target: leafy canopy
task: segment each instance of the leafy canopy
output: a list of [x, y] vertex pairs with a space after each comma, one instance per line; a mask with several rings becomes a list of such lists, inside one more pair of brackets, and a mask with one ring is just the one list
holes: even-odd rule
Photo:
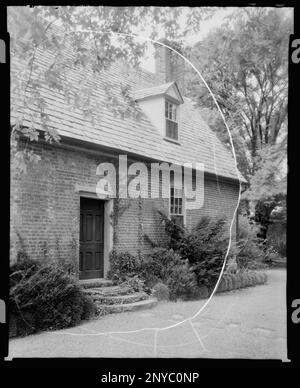
[[[44, 82], [48, 87], [63, 93], [67, 101], [80, 110], [93, 121], [95, 109], [91, 102], [92, 86], [85, 84], [77, 90], [70, 88], [66, 69], [74, 67], [91, 70], [95, 73], [107, 69], [113, 62], [122, 60], [130, 67], [137, 67], [145, 51], [146, 45], [144, 39], [136, 39], [132, 34], [141, 34], [155, 40], [163, 30], [166, 37], [172, 39], [182, 39], [189, 34], [199, 30], [200, 20], [213, 14], [214, 9], [203, 7], [199, 8], [177, 7], [112, 7], [38, 6], [36, 7], [8, 7], [8, 22], [11, 39], [12, 67], [11, 87], [12, 91], [12, 109], [18, 110], [18, 119], [13, 123], [12, 138], [12, 153], [14, 157], [14, 163], [24, 172], [28, 161], [35, 162], [39, 161], [39, 156], [27, 149], [18, 152], [16, 141], [21, 134], [29, 142], [39, 140], [39, 133], [36, 127], [36, 121], [40, 123], [44, 138], [48, 142], [59, 141], [58, 133], [51, 127], [51, 121], [47, 111], [47, 104], [41, 93], [41, 86]], [[116, 99], [109, 93], [111, 86], [106, 84], [102, 86], [106, 91], [108, 103], [124, 113], [128, 104], [128, 90], [122, 88], [122, 94], [124, 98]], [[41, 71], [36, 64], [36, 57], [40, 51], [52, 53], [53, 60], [49, 61]], [[25, 129], [23, 125], [25, 112], [31, 110], [30, 118], [32, 124]], [[66, 55], [66, 49], [72, 49], [72, 55]], [[22, 69], [17, 65], [21, 62], [25, 65]]]

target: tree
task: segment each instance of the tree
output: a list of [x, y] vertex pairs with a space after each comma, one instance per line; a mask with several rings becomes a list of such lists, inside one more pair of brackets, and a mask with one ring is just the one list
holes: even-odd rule
[[[288, 58], [288, 43], [289, 35], [292, 31], [292, 20], [291, 15], [277, 9], [262, 8], [240, 9], [229, 16], [225, 24], [210, 34], [191, 50], [191, 59], [199, 68], [204, 78], [211, 89], [229, 125], [236, 152], [239, 169], [250, 182], [250, 187], [243, 197], [256, 206], [255, 213], [255, 218], [262, 228], [260, 233], [261, 237], [265, 237], [270, 214], [277, 202], [282, 200], [286, 191], [284, 179], [278, 180], [279, 173], [284, 170], [284, 157], [286, 153], [287, 114]], [[229, 137], [225, 126], [206, 87], [198, 83], [191, 75], [190, 90], [190, 95], [197, 99], [200, 106], [205, 107], [204, 113], [209, 123], [224, 143], [229, 144]]]
[[[66, 69], [72, 67], [90, 70], [95, 73], [105, 70], [115, 61], [122, 60], [132, 67], [137, 67], [145, 50], [145, 41], [137, 39], [131, 35], [138, 31], [142, 31], [143, 26], [149, 26], [148, 37], [152, 39], [156, 38], [159, 27], [163, 27], [166, 37], [182, 39], [187, 33], [199, 29], [199, 22], [203, 17], [207, 17], [213, 13], [213, 9], [207, 8], [159, 7], [80, 7], [68, 6], [62, 7], [46, 6], [36, 7], [8, 7], [8, 25], [11, 38], [12, 68], [11, 86], [12, 94], [12, 108], [22, 112], [27, 108], [31, 110], [31, 126], [26, 128], [23, 124], [24, 113], [18, 116], [20, 118], [12, 125], [12, 147], [13, 161], [23, 172], [27, 161], [38, 161], [39, 157], [32, 151], [26, 149], [18, 152], [17, 141], [20, 135], [26, 138], [29, 142], [38, 140], [40, 135], [36, 128], [37, 116], [42, 127], [44, 139], [49, 142], [59, 141], [58, 133], [51, 127], [51, 121], [46, 112], [47, 104], [41, 93], [40, 87], [43, 82], [49, 87], [63, 93], [69, 102], [72, 94], [72, 104], [82, 109], [83, 113], [93, 119], [93, 108], [90, 104], [92, 89], [87, 86], [77, 90], [70, 90]], [[52, 52], [52, 59], [42, 71], [36, 64], [35, 60], [40, 50]], [[106, 91], [107, 98], [111, 105], [128, 105], [129, 101], [126, 87], [122, 90], [123, 100], [115, 101], [109, 93], [110, 89], [109, 85], [103, 85]], [[72, 57], [65, 55], [66, 48], [72, 49]], [[182, 15], [185, 15], [186, 26], [182, 26]], [[24, 65], [22, 69], [18, 65], [21, 61]]]
[[274, 145], [266, 146], [257, 153], [255, 164], [256, 166], [256, 170], [250, 179], [250, 188], [245, 192], [244, 197], [246, 199], [253, 205], [253, 218], [260, 226], [258, 237], [265, 240], [267, 236], [268, 227], [271, 222], [271, 214], [276, 207], [281, 207], [281, 213], [285, 213], [286, 203], [287, 178], [286, 163], [287, 143], [285, 138]]

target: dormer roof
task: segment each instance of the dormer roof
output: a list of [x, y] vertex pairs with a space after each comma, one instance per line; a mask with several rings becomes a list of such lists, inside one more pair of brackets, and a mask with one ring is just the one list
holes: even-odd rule
[[175, 102], [181, 105], [184, 101], [177, 84], [175, 81], [173, 81], [148, 88], [140, 89], [133, 92], [133, 97], [136, 101], [141, 100], [149, 99], [150, 98], [160, 96], [165, 96], [169, 98]]

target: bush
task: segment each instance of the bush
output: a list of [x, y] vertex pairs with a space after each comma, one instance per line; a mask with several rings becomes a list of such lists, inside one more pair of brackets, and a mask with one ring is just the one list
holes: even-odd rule
[[225, 257], [229, 241], [225, 228], [226, 220], [223, 218], [216, 221], [212, 221], [207, 217], [203, 217], [194, 229], [181, 240], [179, 247], [179, 251], [183, 258], [187, 259], [190, 264], [192, 269], [195, 273], [198, 285], [204, 285], [210, 288], [213, 288], [219, 276]]
[[250, 223], [247, 217], [242, 216], [244, 217], [240, 217], [239, 224], [239, 230], [237, 238], [236, 251], [236, 256], [237, 264], [239, 269], [261, 269], [267, 267], [264, 263], [265, 254], [264, 251], [263, 242], [257, 238], [257, 234], [258, 230], [256, 225]]
[[83, 309], [81, 317], [82, 320], [87, 320], [97, 315], [97, 307], [94, 302], [92, 297], [89, 295], [82, 293], [83, 307]]
[[273, 247], [273, 249], [277, 252], [278, 256], [282, 257], [286, 257], [286, 222], [287, 221], [278, 219], [278, 214], [277, 217], [272, 217], [272, 222], [269, 226], [267, 234], [267, 242], [268, 246]]
[[207, 287], [205, 286], [200, 286], [198, 289], [197, 297], [201, 299], [206, 298], [210, 297], [209, 296], [209, 291]]
[[168, 300], [170, 295], [170, 293], [169, 289], [165, 284], [161, 283], [157, 283], [153, 288], [153, 290], [152, 295], [158, 299], [159, 301], [162, 300]]
[[26, 263], [19, 263], [11, 268], [11, 279], [15, 279], [11, 282], [10, 295], [10, 313], [17, 319], [18, 334], [28, 334], [42, 330], [53, 329], [59, 329], [72, 326], [89, 317], [95, 311], [92, 302], [83, 291], [75, 278], [67, 274], [62, 266], [57, 264], [49, 264], [45, 265], [37, 264], [35, 267], [31, 262]]
[[193, 296], [197, 287], [195, 276], [189, 266], [187, 260], [182, 260], [179, 254], [170, 249], [162, 248], [155, 248], [152, 252], [138, 257], [125, 252], [113, 252], [110, 257], [110, 261], [111, 265], [108, 277], [114, 280], [119, 284], [125, 284], [139, 291], [143, 288], [147, 292], [157, 283], [163, 283], [169, 288], [171, 300], [179, 297], [183, 297], [187, 298]]
[[[124, 281], [121, 283], [122, 286], [127, 287], [131, 290], [135, 292], [141, 292], [145, 290], [146, 290], [145, 282], [136, 275], [132, 277], [129, 277]], [[149, 292], [151, 291], [147, 289], [148, 293]]]
[[156, 248], [151, 253], [143, 256], [140, 268], [141, 269], [140, 276], [144, 279], [147, 286], [152, 287], [158, 282], [162, 282], [169, 287], [170, 295], [170, 299], [175, 299], [179, 297], [190, 298], [197, 292], [197, 285], [195, 276], [189, 266], [187, 260], [183, 260], [178, 253], [174, 252], [172, 249]]
[[185, 234], [185, 228], [179, 225], [174, 217], [169, 218], [167, 215], [160, 211], [158, 211], [159, 214], [161, 218], [164, 223], [166, 233], [169, 238], [169, 242], [168, 247], [171, 249], [176, 250], [178, 249], [178, 245]]
[[118, 252], [114, 250], [110, 254], [109, 260], [110, 262], [110, 267], [107, 276], [110, 279], [119, 283], [125, 281], [129, 278], [133, 277], [139, 274], [139, 270], [140, 264], [139, 259], [135, 256], [127, 252]]
[[13, 287], [23, 279], [27, 279], [40, 268], [42, 264], [39, 261], [24, 257], [23, 257], [15, 263], [11, 265], [10, 270], [10, 285], [11, 289]]
[[253, 286], [263, 284], [267, 281], [267, 275], [264, 273], [249, 271], [242, 270], [235, 274], [229, 274], [227, 273], [223, 275], [221, 280], [218, 286], [217, 290], [218, 294], [220, 292], [230, 291], [236, 289]]
[[225, 227], [226, 221], [224, 217], [217, 220], [212, 220], [208, 217], [203, 217], [194, 229], [190, 232], [176, 224], [176, 220], [167, 218], [164, 214], [160, 213], [165, 224], [165, 230], [169, 237], [169, 247], [181, 256], [183, 260], [187, 260], [196, 277], [197, 283], [200, 287], [206, 285], [209, 289], [213, 288], [219, 276], [225, 257], [229, 242], [229, 236]]

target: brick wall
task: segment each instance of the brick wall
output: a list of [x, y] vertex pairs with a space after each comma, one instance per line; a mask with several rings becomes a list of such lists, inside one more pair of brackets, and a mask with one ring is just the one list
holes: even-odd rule
[[[210, 216], [210, 218], [217, 219], [223, 217], [227, 218], [229, 225], [233, 217], [238, 200], [239, 184], [228, 180], [224, 180], [206, 177], [204, 185], [204, 203], [202, 208], [194, 210], [187, 210], [186, 219], [186, 223], [190, 228], [194, 227], [202, 216]], [[236, 234], [236, 222], [234, 222], [232, 232]]]
[[[31, 257], [35, 259], [48, 260], [56, 258], [60, 260], [71, 261], [78, 265], [79, 236], [80, 195], [76, 190], [76, 185], [96, 187], [99, 178], [96, 174], [96, 166], [102, 162], [109, 162], [118, 165], [117, 154], [106, 155], [101, 151], [94, 151], [82, 148], [72, 148], [62, 145], [56, 146], [42, 143], [32, 146], [41, 157], [41, 161], [36, 165], [31, 166], [26, 173], [20, 176], [11, 171], [11, 260], [15, 261], [18, 251], [24, 251]], [[146, 251], [152, 248], [149, 241], [164, 243], [165, 239], [162, 224], [157, 210], [168, 212], [169, 204], [167, 199], [124, 199], [114, 200], [114, 209], [118, 208], [118, 215], [114, 230], [114, 237], [115, 247], [120, 250], [125, 250], [135, 253], [139, 249]], [[238, 185], [227, 182], [219, 181], [219, 189], [215, 179], [205, 179], [205, 186], [204, 207], [198, 210], [187, 210], [186, 219], [188, 227], [194, 226], [202, 215], [220, 216], [224, 214], [231, 219], [238, 197]], [[129, 165], [135, 160], [127, 160]], [[142, 234], [146, 234], [149, 238], [144, 238]]]

